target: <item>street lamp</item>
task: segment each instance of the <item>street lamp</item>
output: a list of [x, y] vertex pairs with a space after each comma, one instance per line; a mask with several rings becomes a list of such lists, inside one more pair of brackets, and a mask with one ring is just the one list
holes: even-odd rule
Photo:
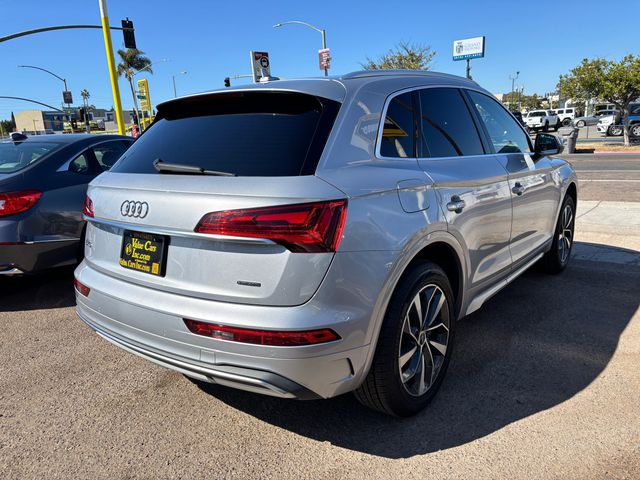
[[[36, 69], [44, 72], [49, 74], [62, 81], [64, 85], [64, 92], [68, 91], [66, 80], [58, 75], [48, 70], [41, 67], [29, 65], [18, 65], [19, 68], [27, 68]], [[69, 112], [68, 114], [69, 118], [69, 122], [71, 122], [71, 116]], [[67, 108], [70, 109], [70, 103], [67, 103]]]
[[[324, 29], [320, 29], [306, 22], [295, 20], [297, 21], [288, 21], [279, 23], [274, 25], [273, 28], [281, 27], [288, 24], [299, 24], [305, 26], [314, 30], [320, 33], [322, 38], [322, 48], [325, 49], [327, 48], [326, 39], [326, 32]], [[324, 72], [325, 76], [328, 76], [328, 69], [324, 67]]]
[[[177, 97], [176, 82], [176, 74], [172, 75], [173, 80], [173, 84], [174, 98]], [[185, 75], [189, 72], [185, 71], [181, 71], [180, 73], [181, 75]]]

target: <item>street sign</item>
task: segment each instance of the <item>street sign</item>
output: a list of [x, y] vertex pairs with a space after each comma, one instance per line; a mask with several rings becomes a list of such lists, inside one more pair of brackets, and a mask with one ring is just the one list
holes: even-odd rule
[[325, 48], [323, 49], [319, 49], [318, 51], [319, 63], [319, 68], [322, 70], [326, 70], [330, 68], [330, 61], [331, 59], [330, 54], [330, 50], [329, 48]]
[[251, 51], [250, 56], [252, 68], [253, 78], [254, 83], [259, 82], [262, 77], [271, 77], [270, 68], [269, 56], [268, 52], [263, 52]]
[[455, 40], [453, 43], [453, 60], [456, 61], [484, 57], [485, 51], [485, 36], [477, 37], [459, 40]]
[[151, 104], [149, 94], [149, 90], [148, 83], [147, 79], [139, 79], [137, 82], [138, 93], [137, 95], [140, 101], [140, 110], [149, 112], [149, 117], [152, 114], [151, 109]]
[[63, 91], [63, 103], [67, 104], [71, 104], [73, 103], [72, 92], [70, 91]]

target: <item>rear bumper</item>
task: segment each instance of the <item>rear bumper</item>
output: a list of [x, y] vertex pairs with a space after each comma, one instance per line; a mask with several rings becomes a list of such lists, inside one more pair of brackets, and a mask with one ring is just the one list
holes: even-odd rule
[[[363, 378], [370, 347], [367, 338], [372, 310], [346, 306], [335, 297], [332, 303], [315, 298], [303, 305], [284, 307], [261, 306], [212, 301], [157, 290], [116, 279], [83, 262], [76, 271], [76, 278], [91, 289], [87, 297], [76, 292], [77, 314], [83, 321], [104, 338], [124, 349], [162, 366], [200, 380], [278, 397], [303, 399], [332, 397], [355, 389]], [[248, 328], [264, 328], [276, 330], [300, 330], [330, 328], [340, 334], [341, 340], [321, 344], [296, 347], [282, 347], [255, 345], [216, 339], [193, 334], [186, 327], [183, 318]]]
[[239, 367], [221, 365], [205, 367], [152, 351], [120, 337], [91, 321], [78, 311], [78, 316], [99, 335], [117, 346], [127, 351], [159, 365], [179, 372], [192, 378], [207, 382], [214, 383], [254, 392], [283, 398], [316, 399], [320, 397], [304, 387], [281, 376], [271, 372]]

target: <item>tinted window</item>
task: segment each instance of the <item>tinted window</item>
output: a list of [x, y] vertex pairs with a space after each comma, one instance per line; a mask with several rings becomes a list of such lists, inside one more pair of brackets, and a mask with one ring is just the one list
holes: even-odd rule
[[480, 138], [467, 106], [459, 90], [451, 88], [434, 88], [420, 91], [421, 125], [421, 142], [422, 152], [421, 156], [440, 157], [463, 155], [476, 155], [485, 153]]
[[486, 95], [471, 91], [468, 91], [469, 95], [479, 114], [488, 132], [491, 141], [496, 153], [508, 153], [529, 152], [531, 151], [528, 137], [521, 127], [511, 115], [496, 101]]
[[62, 146], [61, 144], [45, 142], [26, 141], [14, 144], [12, 141], [0, 143], [0, 174], [5, 173], [11, 173], [16, 172], [25, 168]]
[[205, 169], [232, 173], [239, 176], [292, 176], [313, 174], [339, 107], [338, 103], [304, 94], [279, 92], [230, 92], [205, 96], [190, 97], [159, 106], [157, 120], [125, 153], [112, 171], [130, 173], [157, 173], [152, 163], [159, 158], [163, 163], [195, 166]]
[[125, 142], [117, 141], [111, 141], [113, 142], [102, 143], [92, 148], [97, 161], [103, 171], [109, 170], [126, 150]]
[[640, 105], [636, 104], [637, 105], [631, 105], [630, 108], [630, 113], [633, 115], [640, 115]]
[[77, 156], [69, 165], [69, 171], [76, 173], [83, 174], [88, 174], [90, 171], [90, 162], [87, 156], [86, 152]]
[[386, 114], [383, 128], [380, 152], [382, 157], [406, 158], [415, 156], [415, 138], [413, 97], [411, 92], [395, 96], [389, 103]]

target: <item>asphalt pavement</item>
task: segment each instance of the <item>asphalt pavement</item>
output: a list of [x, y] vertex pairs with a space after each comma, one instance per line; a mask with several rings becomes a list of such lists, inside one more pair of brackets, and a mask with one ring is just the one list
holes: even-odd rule
[[575, 250], [570, 266], [561, 275], [549, 276], [533, 268], [459, 324], [454, 356], [441, 391], [427, 410], [411, 419], [393, 419], [362, 408], [350, 394], [328, 400], [302, 402], [265, 397], [216, 386], [201, 388], [180, 375], [133, 356], [102, 340], [75, 317], [71, 270], [33, 278], [0, 279], [0, 479], [47, 478], [321, 478], [598, 479], [640, 479], [640, 217], [640, 202], [597, 198], [607, 193], [606, 182], [584, 182], [593, 176], [613, 176], [612, 188], [618, 188], [639, 169], [640, 160], [617, 156], [574, 160], [581, 182]]

